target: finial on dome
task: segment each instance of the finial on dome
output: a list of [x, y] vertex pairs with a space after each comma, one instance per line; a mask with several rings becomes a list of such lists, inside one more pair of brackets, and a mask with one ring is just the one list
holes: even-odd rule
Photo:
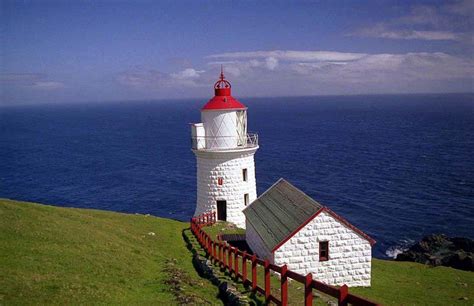
[[221, 65], [221, 71], [219, 79], [214, 85], [215, 93], [216, 96], [230, 96], [231, 94], [231, 86], [230, 82], [226, 80], [224, 74], [223, 69], [223, 65]]

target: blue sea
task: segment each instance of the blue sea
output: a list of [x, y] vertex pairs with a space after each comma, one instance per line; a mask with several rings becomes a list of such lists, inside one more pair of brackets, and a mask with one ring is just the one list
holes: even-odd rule
[[[248, 107], [249, 131], [259, 133], [260, 147], [256, 155], [256, 170], [258, 193], [262, 193], [279, 178], [283, 177], [342, 216], [377, 240], [373, 255], [381, 258], [389, 256], [428, 233], [444, 233], [455, 236], [474, 237], [474, 94], [447, 94], [443, 95], [407, 95], [339, 96], [284, 98], [240, 98]], [[187, 221], [194, 212], [196, 193], [195, 158], [191, 150], [189, 122], [200, 122], [200, 108], [208, 99], [23, 106], [0, 107], [0, 197], [72, 207], [92, 208], [131, 213], [141, 213]]]

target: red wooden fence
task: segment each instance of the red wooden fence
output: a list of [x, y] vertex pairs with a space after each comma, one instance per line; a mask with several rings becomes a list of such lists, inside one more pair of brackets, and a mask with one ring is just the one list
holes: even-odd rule
[[[251, 287], [254, 292], [258, 292], [265, 296], [266, 302], [273, 302], [278, 305], [288, 305], [288, 278], [289, 278], [301, 283], [305, 289], [304, 296], [305, 306], [312, 305], [313, 299], [312, 289], [316, 290], [338, 299], [338, 305], [374, 306], [379, 304], [349, 293], [348, 288], [345, 284], [339, 288], [314, 280], [310, 272], [305, 276], [288, 270], [286, 265], [282, 266], [277, 266], [269, 263], [268, 260], [262, 260], [254, 255], [252, 256], [235, 248], [220, 240], [216, 241], [211, 238], [202, 228], [216, 223], [216, 212], [211, 212], [195, 217], [191, 219], [191, 230], [205, 251], [207, 255], [213, 262], [226, 270], [237, 279], [241, 279], [244, 285]], [[271, 294], [271, 282], [270, 273], [271, 271], [280, 273], [280, 298]], [[264, 270], [264, 288], [257, 285], [257, 265], [263, 266]], [[247, 261], [251, 262], [251, 279], [248, 278]]]

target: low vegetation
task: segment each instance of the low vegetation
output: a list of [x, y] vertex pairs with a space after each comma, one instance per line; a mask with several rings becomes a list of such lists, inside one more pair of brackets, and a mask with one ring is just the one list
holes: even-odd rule
[[193, 268], [191, 254], [182, 238], [182, 232], [190, 224], [171, 220], [142, 215], [133, 215], [93, 210], [56, 207], [1, 199], [0, 205], [0, 305], [22, 304], [160, 304], [223, 304], [217, 297], [218, 291], [210, 282], [200, 277]]
[[[191, 235], [187, 223], [149, 216], [123, 214], [103, 211], [57, 207], [0, 199], [0, 304], [140, 304], [222, 304], [216, 287], [196, 273], [192, 263], [192, 252], [187, 248], [182, 235]], [[474, 273], [445, 267], [434, 268], [415, 263], [389, 261], [373, 259], [372, 288], [351, 288], [352, 292], [387, 305], [472, 305], [474, 301]], [[223, 222], [207, 229], [214, 235], [221, 233], [244, 233]], [[291, 300], [296, 306], [302, 302], [303, 288], [295, 282], [289, 287]], [[314, 301], [324, 305], [327, 298], [321, 295]], [[262, 303], [261, 297], [255, 296], [249, 300], [256, 304]], [[272, 277], [274, 291], [278, 294], [277, 277]], [[232, 281], [231, 277], [222, 273], [223, 280]], [[242, 285], [237, 284], [238, 289], [245, 291]], [[264, 278], [260, 270], [259, 280]]]

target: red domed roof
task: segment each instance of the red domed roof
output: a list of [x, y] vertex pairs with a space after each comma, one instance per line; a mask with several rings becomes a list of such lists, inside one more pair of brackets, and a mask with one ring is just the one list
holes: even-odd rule
[[211, 99], [208, 102], [202, 109], [202, 111], [223, 110], [245, 110], [246, 106], [241, 103], [233, 97], [231, 95], [231, 84], [225, 78], [222, 69], [221, 71], [220, 79], [216, 82], [214, 86], [215, 92], [215, 96]]

